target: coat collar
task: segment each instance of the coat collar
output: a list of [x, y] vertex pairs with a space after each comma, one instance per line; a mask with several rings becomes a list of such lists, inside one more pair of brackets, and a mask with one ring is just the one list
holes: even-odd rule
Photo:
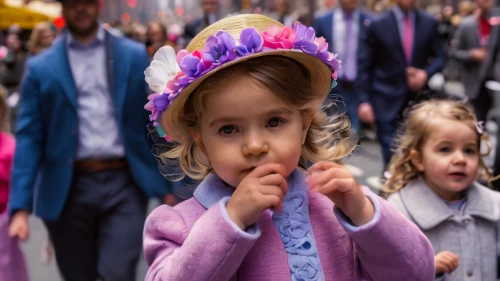
[[[207, 176], [198, 186], [194, 192], [193, 197], [203, 206], [208, 209], [213, 205], [219, 201], [224, 197], [231, 196], [235, 189], [235, 188], [229, 185], [223, 181], [214, 173]], [[305, 182], [305, 176], [304, 172], [300, 168], [296, 168], [292, 173], [289, 178], [289, 188], [293, 188], [299, 184]]]
[[[411, 183], [400, 191], [402, 201], [411, 217], [419, 227], [425, 230], [430, 229], [455, 216], [455, 214], [452, 209], [448, 207], [442, 199], [428, 187], [421, 177]], [[466, 194], [467, 200], [464, 212], [464, 215], [476, 216], [489, 221], [496, 221], [500, 219], [500, 196], [483, 186], [477, 183], [473, 183], [467, 190]]]

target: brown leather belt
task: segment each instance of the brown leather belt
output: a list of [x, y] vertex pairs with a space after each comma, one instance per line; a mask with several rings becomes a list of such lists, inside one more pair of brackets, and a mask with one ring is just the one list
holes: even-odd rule
[[74, 170], [80, 172], [98, 172], [106, 170], [126, 168], [128, 165], [126, 158], [120, 158], [118, 159], [108, 159], [104, 160], [96, 159], [88, 159], [74, 162]]

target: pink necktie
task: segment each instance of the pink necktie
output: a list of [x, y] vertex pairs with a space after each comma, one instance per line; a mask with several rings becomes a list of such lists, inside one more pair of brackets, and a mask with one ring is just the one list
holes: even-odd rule
[[411, 61], [413, 42], [413, 37], [414, 39], [413, 30], [413, 24], [411, 18], [407, 14], [404, 19], [403, 38], [403, 46], [407, 63], [411, 65]]

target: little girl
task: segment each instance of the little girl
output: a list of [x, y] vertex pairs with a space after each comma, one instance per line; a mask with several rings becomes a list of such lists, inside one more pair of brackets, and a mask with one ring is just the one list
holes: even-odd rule
[[[418, 228], [377, 196], [357, 184], [348, 170], [334, 162], [351, 151], [350, 141], [340, 138], [349, 128], [349, 121], [343, 116], [328, 119], [321, 106], [329, 91], [340, 63], [328, 50], [324, 38], [315, 38], [315, 31], [297, 22], [292, 29], [262, 15], [240, 15], [222, 20], [210, 26], [195, 37], [187, 48], [176, 54], [167, 47], [160, 49], [146, 72], [146, 80], [155, 92], [147, 105], [158, 131], [178, 146], [162, 156], [166, 164], [177, 158], [183, 171], [193, 179], [204, 179], [194, 192], [194, 197], [175, 206], [159, 206], [146, 220], [144, 236], [145, 257], [150, 266], [146, 280], [217, 280], [322, 280], [431, 281], [434, 277], [432, 246]], [[304, 168], [307, 160], [316, 163], [306, 172]]]
[[14, 137], [8, 134], [8, 113], [5, 98], [7, 94], [7, 90], [0, 85], [0, 281], [27, 281], [28, 279], [24, 257], [19, 246], [18, 240], [9, 236], [9, 217], [6, 209], [8, 200], [10, 179], [10, 175], [13, 159], [15, 147], [15, 142]]
[[491, 179], [491, 173], [482, 160], [480, 149], [482, 144], [487, 146], [487, 138], [481, 124], [477, 120], [472, 110], [462, 103], [445, 100], [429, 100], [413, 106], [408, 112], [406, 122], [397, 140], [398, 146], [389, 166], [390, 177], [385, 185], [389, 192], [396, 192], [387, 199], [419, 227], [430, 240], [433, 246], [435, 254], [436, 280], [455, 281], [469, 280], [486, 281], [497, 280], [497, 262], [500, 239], [499, 225], [500, 215], [500, 194], [476, 183], [477, 178]]

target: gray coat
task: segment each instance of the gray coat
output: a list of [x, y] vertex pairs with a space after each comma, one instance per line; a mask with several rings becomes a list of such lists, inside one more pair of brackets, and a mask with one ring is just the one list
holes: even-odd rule
[[500, 193], [491, 190], [475, 182], [467, 191], [467, 202], [462, 215], [458, 215], [450, 208], [428, 187], [422, 179], [417, 179], [399, 191], [391, 195], [388, 200], [392, 204], [404, 215], [419, 227], [432, 243], [435, 254], [447, 250], [459, 255], [459, 267], [450, 274], [446, 274], [438, 280], [447, 281], [492, 281], [497, 280], [497, 259], [499, 254], [500, 244], [499, 222], [500, 218]]
[[[492, 69], [492, 62], [493, 52], [489, 51], [487, 58], [482, 62], [475, 61], [470, 57], [469, 52], [471, 49], [480, 48], [480, 39], [478, 19], [477, 15], [472, 15], [463, 19], [455, 33], [452, 41], [451, 50], [451, 54], [459, 63], [459, 70], [461, 75], [461, 79], [464, 86], [466, 95], [471, 99], [476, 99], [487, 76]], [[498, 39], [498, 32], [499, 26], [494, 26], [491, 30], [489, 42], [489, 46], [495, 46]]]

